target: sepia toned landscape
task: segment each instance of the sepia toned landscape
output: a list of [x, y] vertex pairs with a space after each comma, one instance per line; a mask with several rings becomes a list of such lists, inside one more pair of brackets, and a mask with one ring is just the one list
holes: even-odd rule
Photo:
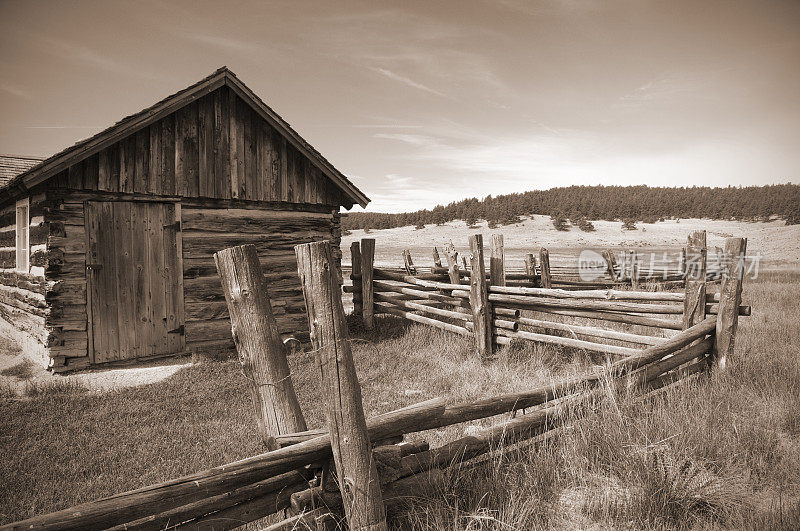
[[800, 3], [790, 0], [649, 0], [347, 1], [90, 1], [0, 0], [0, 498], [0, 531], [44, 530], [477, 531], [580, 530], [800, 530], [800, 127]]

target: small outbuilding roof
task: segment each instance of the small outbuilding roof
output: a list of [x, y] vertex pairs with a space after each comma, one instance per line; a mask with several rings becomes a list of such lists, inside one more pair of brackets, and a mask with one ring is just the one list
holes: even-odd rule
[[0, 188], [13, 178], [28, 170], [42, 161], [41, 157], [10, 155], [0, 155]]
[[135, 114], [124, 118], [108, 128], [63, 150], [44, 160], [34, 160], [18, 174], [4, 181], [0, 177], [0, 194], [10, 188], [21, 185], [30, 188], [44, 181], [72, 165], [98, 152], [104, 148], [155, 122], [203, 96], [223, 86], [227, 86], [250, 105], [256, 112], [278, 131], [301, 153], [305, 156], [339, 187], [353, 202], [365, 207], [370, 200], [367, 196], [299, 135], [292, 127], [267, 105], [227, 68], [223, 66], [207, 77], [188, 87]]

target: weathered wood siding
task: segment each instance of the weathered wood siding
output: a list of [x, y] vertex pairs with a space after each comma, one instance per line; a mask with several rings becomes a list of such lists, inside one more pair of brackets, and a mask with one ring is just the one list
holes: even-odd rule
[[[340, 240], [339, 206], [352, 206], [352, 200], [229, 88], [223, 86], [159, 121], [144, 128], [53, 176], [31, 192], [30, 217], [31, 270], [45, 276], [36, 277], [0, 269], [0, 314], [32, 332], [48, 348], [54, 371], [71, 370], [90, 366], [86, 275], [87, 255], [86, 201], [127, 201], [172, 202], [181, 206], [184, 268], [185, 337], [187, 350], [232, 348], [230, 322], [212, 254], [228, 246], [255, 243], [269, 280], [270, 293], [281, 333], [307, 337], [307, 320], [292, 247], [296, 244], [330, 238], [337, 253]], [[0, 205], [0, 268], [11, 268], [15, 267], [15, 203]]]
[[29, 335], [44, 345], [47, 341], [47, 331], [45, 325], [48, 309], [45, 299], [47, 284], [44, 275], [44, 267], [46, 259], [46, 244], [50, 227], [44, 222], [45, 196], [39, 192], [29, 196], [29, 226], [30, 270], [26, 272], [16, 271], [16, 203], [13, 202], [0, 207], [0, 318], [6, 320], [16, 329]]
[[230, 321], [222, 288], [213, 259], [213, 253], [227, 247], [249, 243], [256, 246], [280, 332], [307, 339], [308, 328], [304, 302], [293, 247], [298, 244], [330, 238], [337, 250], [340, 242], [340, 213], [318, 208], [314, 211], [292, 210], [266, 210], [253, 207], [224, 209], [199, 205], [191, 206], [184, 204], [182, 211], [184, 279], [187, 348], [191, 350], [215, 350], [232, 348]]
[[222, 87], [165, 118], [108, 147], [54, 177], [53, 185], [76, 190], [92, 190], [165, 196], [197, 197], [333, 205], [349, 205], [353, 202], [309, 160], [290, 144], [246, 103], [227, 87]]

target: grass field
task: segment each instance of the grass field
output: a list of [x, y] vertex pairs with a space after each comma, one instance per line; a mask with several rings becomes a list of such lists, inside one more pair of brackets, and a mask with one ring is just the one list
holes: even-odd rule
[[[800, 327], [797, 322], [800, 272], [776, 270], [746, 282], [744, 300], [753, 306], [753, 316], [741, 319], [736, 352], [726, 373], [683, 383], [654, 400], [640, 401], [621, 395], [559, 437], [534, 448], [498, 450], [486, 467], [449, 469], [446, 481], [421, 494], [420, 500], [391, 519], [394, 528], [441, 529], [626, 528], [800, 528]], [[0, 404], [0, 524], [167, 479], [261, 452], [244, 378], [235, 361], [198, 360], [162, 382], [99, 394], [73, 384], [32, 384], [22, 399], [6, 392]], [[354, 353], [368, 416], [436, 396], [453, 401], [532, 386], [568, 374], [583, 372], [597, 361], [579, 352], [548, 348], [502, 351], [498, 361], [486, 367], [475, 361], [469, 341], [438, 331], [381, 319], [377, 333], [368, 336], [353, 325]], [[312, 355], [298, 354], [290, 359], [295, 386], [310, 426], [322, 426]], [[464, 425], [423, 434], [433, 447], [462, 434]], [[14, 374], [23, 379], [27, 371], [21, 366]]]

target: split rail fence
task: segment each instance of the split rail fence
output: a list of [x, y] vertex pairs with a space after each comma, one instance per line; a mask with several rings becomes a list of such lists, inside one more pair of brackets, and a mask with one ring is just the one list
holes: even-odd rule
[[[647, 393], [712, 366], [722, 367], [733, 346], [740, 306], [743, 269], [733, 260], [723, 278], [719, 301], [707, 301], [704, 276], [681, 301], [689, 305], [687, 327], [672, 337], [623, 354], [617, 360], [583, 376], [521, 391], [450, 405], [440, 397], [365, 420], [353, 361], [336, 264], [328, 241], [296, 246], [299, 273], [306, 301], [316, 364], [321, 376], [322, 404], [326, 409], [327, 429], [307, 431], [269, 301], [255, 250], [251, 245], [223, 250], [215, 256], [231, 315], [234, 341], [252, 390], [258, 429], [269, 451], [249, 458], [8, 525], [1, 529], [231, 529], [277, 512], [279, 521], [265, 529], [329, 528], [345, 521], [350, 529], [386, 530], [386, 510], [406, 503], [443, 468], [488, 454], [499, 446], [540, 440], [555, 434], [565, 422], [591, 412], [615, 389], [632, 389]], [[371, 267], [375, 241], [361, 241], [358, 265], [361, 284], [381, 291], [364, 290], [361, 311], [366, 325], [373, 315], [372, 310], [385, 311], [381, 293], [397, 293], [428, 301], [443, 297], [454, 310], [445, 317], [463, 324], [446, 324], [459, 333], [472, 332], [483, 341], [490, 336], [481, 327], [516, 333], [510, 325], [500, 328], [496, 321], [520, 322], [513, 309], [498, 313], [491, 295], [508, 295], [484, 277], [480, 238], [474, 237], [471, 291], [476, 292], [469, 306], [463, 306], [465, 285], [391, 275]], [[446, 426], [495, 417], [495, 424], [434, 449], [419, 434], [407, 441], [406, 436]], [[546, 300], [590, 302], [581, 292], [549, 290]], [[620, 308], [592, 309], [557, 306], [553, 311], [623, 313]], [[732, 255], [744, 258], [744, 239], [730, 239], [727, 246]], [[484, 320], [470, 326], [460, 317], [462, 308]], [[408, 284], [412, 293], [383, 288], [384, 283]], [[437, 314], [414, 308], [414, 318]], [[622, 293], [610, 302], [630, 301]], [[538, 292], [516, 296], [542, 298]], [[655, 304], [680, 301], [655, 299]], [[511, 338], [503, 332], [496, 338]]]
[[[636, 282], [607, 284], [612, 288], [587, 289], [584, 282], [577, 281], [561, 287], [539, 287], [556, 284], [549, 276], [548, 251], [543, 249], [540, 255], [540, 273], [534, 272], [532, 254], [527, 257], [528, 273], [519, 273], [505, 267], [502, 235], [493, 235], [488, 260], [485, 256], [482, 235], [470, 237], [470, 261], [462, 256], [462, 263], [470, 265], [468, 270], [460, 269], [458, 255], [451, 243], [445, 249], [448, 267], [434, 266], [429, 272], [421, 272], [414, 266], [409, 251], [403, 252], [404, 266], [399, 268], [375, 267], [373, 259], [375, 242], [369, 238], [351, 244], [352, 286], [344, 286], [344, 291], [353, 293], [354, 314], [362, 316], [365, 327], [372, 328], [375, 314], [388, 314], [465, 336], [474, 336], [477, 351], [485, 358], [492, 357], [495, 346], [508, 344], [515, 340], [526, 340], [616, 356], [633, 355], [637, 350], [667, 342], [666, 336], [688, 328], [710, 315], [718, 315], [721, 308], [730, 303], [723, 289], [714, 293], [707, 289], [714, 279], [709, 280], [705, 231], [690, 234], [683, 254], [685, 263], [694, 264], [681, 275], [681, 291], [640, 291]], [[743, 238], [732, 238], [727, 241], [722, 266], [744, 268]], [[637, 326], [638, 333], [609, 329], [610, 322]], [[750, 315], [750, 307], [737, 304], [738, 315]], [[608, 262], [608, 271], [614, 271], [613, 257]], [[438, 250], [434, 249], [434, 262], [439, 260]], [[723, 277], [715, 267], [714, 277]], [[675, 286], [674, 281], [667, 279], [667, 286]], [[663, 285], [648, 284], [662, 289]]]

